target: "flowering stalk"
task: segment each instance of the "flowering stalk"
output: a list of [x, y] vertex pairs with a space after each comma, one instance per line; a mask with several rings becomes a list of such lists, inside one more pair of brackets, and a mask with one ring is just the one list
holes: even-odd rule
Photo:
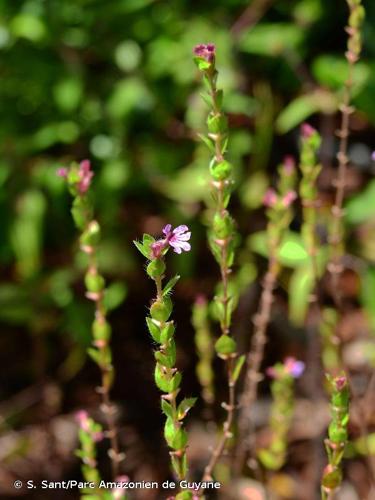
[[346, 377], [343, 373], [342, 375], [335, 377], [328, 375], [326, 376], [331, 387], [331, 421], [328, 431], [328, 437], [325, 441], [329, 464], [324, 468], [321, 484], [321, 495], [323, 500], [331, 500], [336, 489], [340, 486], [342, 479], [341, 463], [347, 442], [348, 436], [347, 428], [349, 419], [349, 390]]
[[238, 424], [238, 445], [235, 463], [235, 469], [237, 474], [241, 473], [248, 450], [250, 450], [253, 437], [251, 410], [256, 399], [258, 383], [262, 379], [260, 369], [264, 354], [264, 348], [266, 341], [266, 331], [270, 318], [272, 305], [274, 298], [273, 293], [281, 268], [278, 257], [278, 251], [284, 235], [289, 226], [293, 215], [292, 204], [296, 197], [294, 189], [296, 174], [293, 162], [289, 158], [279, 167], [279, 174], [278, 193], [271, 188], [266, 192], [264, 203], [268, 208], [267, 213], [268, 221], [267, 230], [268, 252], [268, 269], [263, 282], [263, 287], [258, 310], [253, 320], [255, 328], [252, 336], [250, 350], [247, 356], [245, 382], [241, 402], [241, 409]]
[[[196, 398], [185, 398], [178, 405], [177, 398], [179, 393], [182, 376], [175, 366], [176, 358], [176, 346], [174, 338], [175, 328], [173, 320], [169, 319], [173, 309], [173, 305], [169, 295], [178, 280], [179, 276], [174, 277], [164, 286], [163, 281], [166, 269], [165, 256], [171, 246], [177, 254], [190, 249], [189, 239], [191, 234], [186, 226], [182, 225], [174, 229], [169, 224], [163, 229], [164, 239], [155, 240], [152, 236], [145, 234], [142, 243], [134, 242], [137, 248], [149, 261], [147, 268], [147, 274], [155, 282], [156, 290], [156, 296], [150, 308], [150, 315], [146, 319], [147, 326], [153, 340], [158, 344], [158, 349], [154, 352], [156, 362], [155, 373], [155, 382], [160, 391], [164, 393], [161, 397], [161, 408], [166, 417], [166, 421], [164, 429], [164, 436], [170, 451], [172, 467], [179, 480], [186, 479], [187, 469], [186, 451], [188, 437], [183, 425], [183, 421], [187, 413], [195, 403]], [[192, 498], [189, 492], [182, 492], [176, 498]]]
[[211, 44], [204, 45], [200, 44], [194, 48], [194, 59], [201, 74], [206, 91], [202, 97], [210, 109], [207, 120], [208, 136], [199, 135], [213, 155], [210, 164], [212, 194], [214, 202], [214, 212], [212, 224], [208, 236], [209, 244], [214, 257], [220, 266], [221, 282], [220, 291], [215, 298], [215, 303], [218, 317], [220, 321], [221, 335], [215, 344], [216, 352], [226, 363], [228, 386], [228, 402], [221, 405], [228, 412], [223, 427], [223, 433], [213, 451], [210, 460], [205, 469], [203, 480], [207, 481], [211, 480], [214, 467], [224, 451], [231, 433], [235, 407], [235, 385], [244, 361], [244, 357], [237, 358], [235, 340], [230, 336], [231, 317], [234, 305], [233, 299], [229, 293], [229, 277], [235, 254], [235, 231], [234, 222], [227, 209], [230, 199], [233, 181], [232, 176], [232, 166], [225, 158], [228, 139], [228, 123], [222, 109], [223, 91], [217, 88], [217, 80], [218, 74], [215, 63], [215, 46]]
[[[96, 443], [103, 439], [102, 427], [91, 418], [89, 417], [87, 411], [82, 410], [76, 413], [76, 417], [79, 427], [79, 434], [80, 448], [76, 450], [76, 454], [82, 461], [82, 471], [83, 477], [86, 482], [91, 482], [98, 486], [101, 479], [100, 474], [97, 468], [96, 453]], [[95, 494], [102, 498], [104, 493], [98, 487], [97, 490], [82, 490], [83, 498], [84, 498], [86, 492], [88, 494]]]
[[350, 115], [355, 111], [350, 104], [352, 91], [354, 66], [359, 59], [362, 47], [361, 27], [365, 16], [365, 12], [364, 8], [361, 4], [361, 0], [346, 0], [350, 10], [349, 21], [346, 30], [348, 34], [347, 50], [345, 54], [348, 64], [348, 76], [345, 84], [343, 100], [340, 109], [342, 114], [341, 125], [340, 129], [337, 133], [340, 139], [339, 151], [337, 155], [338, 163], [338, 174], [335, 183], [336, 189], [335, 200], [332, 209], [332, 218], [329, 230], [330, 230], [329, 239], [332, 251], [330, 264], [328, 269], [332, 277], [332, 287], [335, 301], [338, 306], [341, 301], [341, 295], [338, 283], [342, 270], [341, 259], [344, 251], [343, 238], [344, 234], [343, 217], [343, 206], [345, 187], [347, 166], [349, 161], [347, 153], [350, 121]]
[[311, 260], [314, 282], [315, 286], [318, 279], [319, 273], [317, 262], [317, 244], [316, 237], [317, 215], [317, 191], [316, 182], [321, 170], [321, 165], [317, 163], [317, 151], [320, 147], [321, 139], [317, 131], [306, 123], [301, 126], [301, 132], [302, 144], [300, 160], [300, 168], [302, 175], [299, 187], [299, 193], [301, 198], [303, 211], [303, 221], [301, 231], [306, 248]]
[[196, 366], [196, 373], [202, 389], [202, 397], [208, 407], [213, 404], [215, 396], [214, 393], [214, 374], [212, 366], [212, 362], [214, 355], [213, 342], [211, 333], [208, 322], [208, 305], [205, 297], [200, 295], [197, 298], [193, 307], [192, 316], [192, 321], [195, 331], [195, 343], [198, 356], [198, 362]]
[[97, 259], [97, 249], [100, 239], [100, 225], [93, 217], [93, 208], [88, 193], [93, 175], [89, 160], [84, 160], [79, 164], [73, 163], [70, 168], [62, 168], [58, 170], [58, 175], [65, 178], [68, 184], [69, 190], [73, 197], [73, 202], [71, 212], [77, 228], [81, 231], [80, 242], [80, 248], [88, 256], [88, 267], [85, 277], [86, 297], [95, 304], [95, 317], [92, 327], [93, 341], [88, 353], [101, 370], [101, 385], [98, 389], [102, 399], [101, 409], [104, 415], [107, 426], [106, 435], [110, 438], [111, 447], [108, 453], [111, 460], [113, 479], [118, 476], [119, 463], [124, 457], [119, 451], [117, 432], [115, 424], [115, 408], [110, 399], [110, 391], [113, 381], [112, 353], [109, 344], [111, 336], [111, 328], [106, 317], [106, 311], [104, 303], [105, 281], [98, 270]]
[[270, 445], [266, 448], [259, 450], [258, 456], [263, 465], [267, 468], [273, 470], [278, 470], [284, 465], [286, 457], [287, 447], [287, 438], [289, 430], [291, 426], [294, 408], [294, 388], [295, 380], [301, 376], [305, 368], [304, 363], [289, 356], [283, 363], [279, 363], [267, 369], [267, 373], [273, 380], [271, 385], [272, 401], [270, 422], [271, 434], [271, 440]]

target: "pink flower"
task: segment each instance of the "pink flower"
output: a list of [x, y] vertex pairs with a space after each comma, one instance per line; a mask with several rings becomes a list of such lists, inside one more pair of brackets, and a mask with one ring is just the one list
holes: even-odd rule
[[288, 207], [296, 200], [297, 196], [297, 195], [295, 191], [290, 191], [286, 193], [282, 200], [283, 205], [287, 208]]
[[66, 178], [68, 173], [68, 169], [65, 167], [60, 167], [62, 168], [58, 168], [56, 174], [61, 177]]
[[286, 155], [283, 161], [283, 173], [287, 176], [291, 176], [295, 171], [295, 161], [293, 157], [289, 155], [287, 157]]
[[334, 383], [336, 387], [337, 390], [340, 391], [344, 388], [347, 382], [347, 381], [346, 377], [342, 375], [343, 376], [339, 376], [334, 379]]
[[[79, 181], [75, 185], [78, 190], [80, 194], [85, 194], [88, 190], [90, 186], [92, 178], [94, 174], [91, 169], [91, 165], [89, 160], [84, 160], [80, 162], [78, 170]], [[65, 167], [61, 167], [56, 172], [59, 177], [67, 178], [69, 171], [69, 169]]]
[[271, 188], [268, 188], [263, 198], [263, 203], [265, 206], [270, 208], [275, 206], [278, 200], [276, 192]]
[[153, 258], [159, 258], [164, 250], [168, 245], [173, 248], [174, 252], [180, 254], [184, 251], [188, 252], [191, 248], [191, 246], [188, 242], [191, 236], [191, 233], [186, 225], [181, 225], [172, 230], [171, 224], [167, 224], [163, 229], [163, 231], [165, 238], [157, 241], [151, 245], [152, 254]]
[[214, 44], [210, 43], [208, 44], [202, 44], [196, 45], [193, 51], [195, 55], [195, 56], [200, 57], [211, 63], [214, 59], [215, 57], [215, 53], [216, 49]]
[[75, 417], [81, 429], [87, 432], [89, 432], [89, 417], [87, 411], [83, 410], [81, 410], [76, 413]]
[[305, 369], [305, 364], [301, 361], [296, 360], [294, 357], [287, 357], [284, 362], [284, 366], [287, 372], [294, 378], [299, 378], [303, 373]]
[[301, 126], [301, 134], [304, 139], [308, 139], [313, 135], [316, 133], [316, 129], [307, 123], [303, 123]]
[[375, 161], [375, 151], [373, 151], [371, 155], [372, 162], [373, 161]]
[[90, 186], [92, 177], [94, 176], [94, 174], [91, 170], [91, 165], [89, 160], [84, 160], [80, 163], [79, 168], [79, 172], [80, 180], [78, 184], [78, 189], [81, 194], [82, 194], [86, 193]]

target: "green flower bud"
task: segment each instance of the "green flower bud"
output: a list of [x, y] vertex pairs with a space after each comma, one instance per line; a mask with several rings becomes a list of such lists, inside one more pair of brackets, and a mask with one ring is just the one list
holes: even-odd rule
[[347, 438], [347, 431], [345, 428], [339, 427], [334, 423], [331, 423], [328, 431], [329, 439], [334, 443], [341, 443], [346, 442]]
[[236, 347], [237, 349], [236, 343], [234, 339], [228, 335], [223, 335], [216, 341], [215, 346], [216, 351], [218, 354], [227, 355], [232, 354], [236, 352]]
[[109, 340], [111, 336], [111, 328], [109, 324], [106, 320], [95, 320], [92, 326], [93, 336], [95, 340]]
[[94, 293], [98, 293], [102, 291], [105, 287], [105, 281], [103, 277], [96, 272], [88, 271], [85, 276], [85, 284], [88, 291]]
[[225, 160], [222, 161], [222, 162], [214, 164], [210, 166], [210, 172], [214, 180], [219, 181], [223, 180], [227, 180], [231, 175], [232, 173], [233, 167], [230, 163]]
[[157, 320], [163, 322], [167, 321], [172, 311], [173, 306], [172, 305], [171, 299], [168, 297], [163, 297], [163, 299], [155, 301], [152, 305], [150, 309], [150, 311], [152, 318]]
[[233, 230], [233, 222], [231, 218], [227, 212], [223, 216], [219, 213], [215, 214], [213, 222], [213, 230], [216, 237], [220, 239], [225, 239], [232, 234]]
[[160, 334], [160, 343], [165, 344], [171, 340], [174, 334], [175, 330], [175, 328], [173, 322], [168, 322], [162, 330]]
[[168, 445], [172, 448], [176, 450], [180, 450], [185, 448], [187, 443], [187, 435], [186, 431], [179, 426], [175, 426], [173, 419], [167, 418], [165, 425], [164, 431], [164, 435]]
[[165, 262], [161, 259], [155, 259], [150, 262], [147, 267], [147, 273], [150, 277], [154, 279], [158, 277], [160, 277], [164, 274], [166, 267]]

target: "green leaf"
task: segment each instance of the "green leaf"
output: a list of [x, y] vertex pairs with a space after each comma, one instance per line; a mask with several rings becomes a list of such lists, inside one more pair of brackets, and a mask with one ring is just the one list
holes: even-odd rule
[[[283, 266], [295, 268], [305, 264], [309, 261], [310, 258], [306, 250], [301, 237], [297, 232], [287, 231], [280, 246], [278, 253], [278, 257], [280, 262]], [[267, 234], [265, 230], [251, 235], [248, 239], [248, 246], [254, 251], [265, 257], [268, 257], [267, 238]]]
[[164, 414], [168, 417], [172, 419], [173, 419], [173, 408], [170, 403], [168, 403], [163, 397], [161, 400], [161, 407]]
[[211, 153], [215, 153], [215, 148], [214, 144], [210, 138], [202, 134], [198, 134], [198, 136], [206, 145], [210, 151]]
[[195, 397], [191, 398], [186, 398], [182, 400], [177, 409], [177, 419], [179, 420], [183, 420], [186, 415], [191, 408], [193, 407], [197, 400], [197, 399], [198, 398]]
[[248, 53], [261, 55], [269, 57], [278, 56], [287, 51], [295, 51], [301, 46], [305, 33], [303, 28], [294, 24], [288, 23], [261, 23], [252, 28], [251, 30], [245, 31], [239, 42], [239, 48], [243, 51]]
[[149, 251], [144, 248], [143, 244], [135, 240], [133, 242], [136, 247], [139, 251], [144, 257], [149, 258]]
[[179, 280], [180, 279], [180, 275], [176, 275], [168, 281], [163, 290], [163, 296], [164, 296], [170, 293], [173, 288]]
[[311, 266], [304, 266], [296, 269], [292, 275], [289, 285], [289, 317], [292, 322], [301, 327], [304, 323], [308, 309], [310, 296], [313, 291], [314, 284], [314, 280]]
[[158, 343], [160, 343], [160, 329], [159, 325], [157, 321], [149, 317], [146, 317], [146, 321], [148, 329], [153, 339]]
[[232, 374], [232, 378], [233, 382], [236, 382], [240, 374], [245, 361], [246, 357], [245, 355], [241, 355], [236, 361]]
[[[342, 56], [337, 56], [332, 54], [330, 55], [320, 55], [313, 61], [311, 67], [313, 75], [320, 84], [335, 90], [341, 90], [348, 76], [348, 66], [346, 58]], [[353, 96], [357, 95], [365, 86], [371, 75], [371, 70], [368, 64], [360, 61], [355, 64], [353, 72]]]
[[345, 213], [344, 217], [347, 222], [354, 225], [363, 223], [370, 219], [374, 218], [375, 214], [375, 180], [371, 180], [368, 184], [362, 191], [351, 198], [346, 204], [345, 209]]
[[116, 281], [118, 282], [113, 282], [106, 288], [103, 301], [106, 311], [111, 311], [115, 309], [121, 305], [125, 299], [127, 295], [128, 290], [126, 285], [124, 282]]

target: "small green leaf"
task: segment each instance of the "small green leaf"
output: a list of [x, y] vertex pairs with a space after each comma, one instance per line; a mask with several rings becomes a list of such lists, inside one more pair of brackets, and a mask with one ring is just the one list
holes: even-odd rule
[[179, 280], [181, 276], [177, 275], [175, 276], [169, 280], [163, 290], [163, 296], [168, 295]]
[[307, 311], [308, 309], [310, 296], [313, 291], [314, 283], [313, 275], [311, 266], [298, 267], [293, 273], [289, 285], [289, 314], [290, 320], [298, 326], [302, 326], [306, 318]]
[[168, 417], [172, 419], [173, 419], [173, 408], [170, 403], [168, 403], [163, 397], [161, 400], [161, 407], [164, 414]]
[[211, 153], [215, 153], [215, 147], [211, 139], [202, 134], [198, 134], [198, 136], [206, 145], [210, 151]]
[[146, 321], [148, 329], [152, 337], [156, 342], [160, 343], [160, 328], [157, 321], [149, 317], [146, 317]]
[[135, 240], [133, 242], [136, 247], [139, 251], [144, 257], [149, 258], [149, 252], [144, 248], [143, 244]]
[[236, 382], [240, 374], [246, 358], [245, 355], [241, 355], [237, 360], [233, 370], [232, 377], [233, 382]]
[[194, 405], [198, 398], [194, 397], [192, 398], [186, 398], [182, 400], [178, 407], [177, 412], [177, 420], [181, 420], [185, 417], [188, 412]]
[[234, 339], [228, 335], [223, 335], [216, 341], [215, 346], [216, 352], [220, 355], [227, 355], [232, 354], [235, 352], [237, 347]]

